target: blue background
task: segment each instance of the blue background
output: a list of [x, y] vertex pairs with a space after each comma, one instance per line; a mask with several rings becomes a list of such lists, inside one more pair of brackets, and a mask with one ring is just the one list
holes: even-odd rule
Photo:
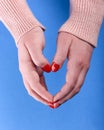
[[[0, 25], [0, 130], [104, 130], [104, 67], [104, 22], [103, 22], [99, 36], [98, 43], [98, 47], [94, 51], [93, 56], [91, 62], [91, 66], [86, 78], [85, 82], [79, 94], [64, 104], [59, 108], [54, 110], [36, 101], [30, 97], [24, 87], [21, 76], [18, 69], [18, 64], [17, 49], [14, 42], [13, 38], [9, 32], [1, 22]], [[44, 51], [45, 56], [49, 59], [50, 63], [51, 62], [55, 53], [56, 49], [56, 44], [57, 32], [60, 27], [66, 20], [68, 18], [69, 12], [68, 0], [47, 0], [43, 1], [39, 0], [28, 0], [29, 5], [35, 15], [42, 23], [47, 29], [45, 33], [46, 39], [46, 47]], [[65, 79], [66, 67], [66, 62], [62, 69], [58, 72], [56, 74], [52, 73], [48, 74], [45, 73], [46, 79], [47, 84], [49, 88], [49, 91], [53, 94], [59, 90], [64, 83]]]

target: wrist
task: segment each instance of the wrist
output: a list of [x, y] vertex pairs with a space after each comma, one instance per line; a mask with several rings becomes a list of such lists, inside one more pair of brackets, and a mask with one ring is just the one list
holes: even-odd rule
[[[31, 30], [27, 32], [22, 36], [21, 37], [17, 43], [16, 44], [17, 48], [18, 48], [20, 44], [25, 44], [26, 47], [26, 43], [27, 44], [31, 42], [33, 42], [34, 37], [35, 39], [35, 34], [38, 33], [38, 35], [43, 34], [43, 30], [44, 31], [41, 27], [37, 26], [36, 27], [31, 29]], [[40, 35], [40, 37], [41, 37], [41, 36]]]
[[92, 1], [94, 0], [71, 0], [71, 13], [70, 17], [60, 29], [59, 32], [63, 31], [66, 32], [70, 33], [89, 43], [95, 47], [96, 47], [97, 43], [98, 36], [101, 25], [103, 20], [104, 6], [104, 2], [102, 0], [96, 1], [98, 0]]
[[23, 35], [31, 30], [36, 27], [39, 27], [43, 29], [43, 30], [45, 29], [43, 25], [34, 17], [27, 4], [25, 0], [0, 0], [0, 18], [1, 20], [5, 25], [11, 33], [14, 38], [14, 39], [16, 43], [17, 44], [19, 40]]

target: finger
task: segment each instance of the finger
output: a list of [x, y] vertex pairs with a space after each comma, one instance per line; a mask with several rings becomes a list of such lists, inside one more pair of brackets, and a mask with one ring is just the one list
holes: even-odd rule
[[45, 79], [43, 73], [43, 71], [40, 67], [36, 67], [37, 72], [40, 78], [40, 85], [41, 83], [43, 87], [47, 90], [48, 90], [46, 84]]
[[71, 37], [69, 37], [68, 33], [63, 32], [62, 34], [62, 32], [60, 33], [59, 34], [57, 42], [57, 48], [56, 53], [53, 60], [52, 67], [52, 71], [55, 72], [59, 70], [62, 66], [67, 57], [69, 48], [70, 45], [72, 40]]
[[[38, 73], [36, 71], [36, 67], [31, 60], [31, 58], [26, 48], [23, 44], [19, 44], [19, 50], [18, 48], [19, 53], [18, 51], [19, 56], [18, 54], [19, 60], [19, 68], [21, 73], [23, 77], [27, 77], [26, 78], [30, 83], [31, 81], [31, 90], [32, 88], [35, 92], [35, 89], [40, 92], [40, 97], [42, 93], [43, 97], [44, 97], [51, 102], [52, 102], [53, 96], [50, 94], [48, 92], [42, 85], [38, 85], [40, 81], [40, 79]], [[40, 86], [42, 87], [39, 87]]]
[[82, 67], [75, 62], [77, 61], [73, 59], [69, 61], [68, 60], [67, 70], [66, 79], [66, 83], [59, 92], [55, 95], [54, 100], [55, 103], [57, 100], [60, 100], [70, 93], [74, 88], [78, 79], [79, 75], [81, 71]]
[[42, 44], [40, 40], [38, 39], [39, 40], [35, 40], [33, 43], [33, 41], [30, 43], [26, 44], [26, 46], [28, 50], [35, 65], [36, 65], [42, 68], [44, 71], [49, 72], [51, 71], [51, 66], [47, 59], [46, 59], [42, 53]]
[[26, 79], [29, 83], [31, 87], [31, 89], [32, 89], [43, 98], [46, 100], [49, 100], [49, 102], [52, 102], [53, 98], [53, 97], [46, 89], [45, 87], [44, 89], [44, 86], [40, 84], [40, 78], [36, 70], [36, 68], [33, 64], [32, 62], [28, 62], [24, 63], [20, 69], [21, 69], [21, 72], [22, 74]]
[[41, 76], [40, 79], [40, 83], [48, 92], [48, 90], [45, 80], [44, 76]]
[[52, 102], [53, 98], [53, 96], [45, 89], [43, 85], [40, 84], [40, 79], [38, 75], [34, 70], [32, 73], [31, 71], [31, 74], [26, 77], [28, 78], [26, 78], [30, 85], [33, 90], [43, 98], [48, 101], [51, 102]]
[[18, 57], [19, 63], [19, 67], [24, 66], [22, 65], [28, 62], [31, 61], [31, 58], [29, 53], [27, 49], [24, 45], [24, 43], [23, 45], [22, 43], [18, 45]]
[[25, 78], [24, 77], [23, 81], [26, 89], [29, 95], [31, 96], [36, 100], [46, 105], [48, 105], [48, 102], [39, 96], [36, 92], [32, 90], [29, 84]]
[[43, 73], [43, 70], [39, 67], [36, 66], [36, 70], [40, 78], [40, 83], [48, 92], [48, 90], [45, 80]]
[[83, 69], [80, 74], [77, 82], [75, 88], [70, 92], [72, 93], [70, 93], [65, 97], [58, 101], [56, 104], [62, 104], [69, 100], [70, 99], [77, 94], [80, 90], [84, 82], [88, 69], [87, 68], [83, 68]]

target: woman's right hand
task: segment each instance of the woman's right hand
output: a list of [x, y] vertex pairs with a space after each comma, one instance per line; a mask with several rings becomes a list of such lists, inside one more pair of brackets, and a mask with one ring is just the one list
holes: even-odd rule
[[43, 30], [39, 27], [35, 27], [35, 28], [28, 32], [19, 40], [18, 45], [18, 55], [19, 65], [19, 69], [22, 75], [23, 81], [27, 91], [28, 91], [29, 95], [31, 96], [42, 103], [49, 105], [51, 101], [52, 103], [53, 97], [49, 92], [48, 92], [43, 73], [43, 71], [50, 72], [51, 70], [51, 66], [47, 59], [43, 56], [42, 51], [44, 47], [45, 43], [45, 40]]

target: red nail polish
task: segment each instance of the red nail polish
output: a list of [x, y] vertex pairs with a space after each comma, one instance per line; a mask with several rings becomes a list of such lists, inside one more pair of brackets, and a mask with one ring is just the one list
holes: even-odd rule
[[51, 66], [49, 64], [45, 65], [42, 69], [44, 69], [42, 70], [49, 73], [50, 71], [51, 73]]
[[54, 61], [52, 64], [52, 70], [53, 72], [57, 72], [59, 70], [60, 66], [61, 65], [56, 64]]
[[49, 107], [54, 109], [54, 105], [49, 105]]

